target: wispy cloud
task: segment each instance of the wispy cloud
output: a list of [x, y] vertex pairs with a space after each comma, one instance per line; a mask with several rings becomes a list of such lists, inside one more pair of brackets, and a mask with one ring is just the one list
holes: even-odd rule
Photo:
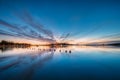
[[43, 33], [44, 34], [52, 39], [54, 38], [53, 32], [52, 31], [47, 29], [41, 24], [40, 25], [40, 21], [39, 23], [32, 15], [31, 16], [29, 12], [25, 11], [24, 10], [23, 14], [18, 14], [18, 17], [23, 21], [32, 27], [35, 27], [33, 28], [39, 32]]
[[[24, 38], [36, 40], [40, 40], [48, 42], [55, 42], [53, 34], [53, 32], [49, 30], [44, 28], [44, 26], [40, 24], [40, 23], [33, 19], [33, 16], [31, 16], [27, 13], [26, 13], [23, 15], [19, 16], [20, 19], [30, 25], [32, 28], [31, 28], [25, 25], [21, 26], [20, 25], [22, 24], [18, 25], [20, 24], [15, 25], [0, 19], [0, 25], [5, 27], [4, 28], [3, 30], [3, 28], [0, 28], [0, 34], [3, 35], [12, 36]], [[46, 37], [41, 34], [47, 35], [47, 37]], [[8, 29], [4, 29], [6, 28]]]

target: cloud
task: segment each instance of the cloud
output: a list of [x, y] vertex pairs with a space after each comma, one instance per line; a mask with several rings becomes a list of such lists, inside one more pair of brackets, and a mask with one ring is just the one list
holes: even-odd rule
[[[18, 24], [16, 25], [12, 24], [0, 19], [0, 25], [4, 26], [4, 28], [0, 28], [0, 34], [3, 35], [11, 36], [23, 38], [37, 40], [41, 40], [47, 42], [51, 42], [49, 43], [54, 42], [56, 41], [53, 39], [53, 35], [50, 37], [52, 38], [47, 38], [42, 36], [41, 34], [27, 26], [21, 26]], [[39, 30], [38, 28], [39, 32], [44, 31], [45, 34], [48, 34], [50, 35], [53, 33], [48, 30], [43, 30], [45, 29], [41, 30], [40, 31], [41, 27]], [[37, 25], [35, 24], [34, 23], [32, 27], [35, 28], [33, 26]], [[6, 28], [8, 29], [5, 29]]]
[[17, 14], [18, 17], [23, 21], [32, 27], [39, 32], [40, 32], [44, 34], [52, 39], [54, 39], [54, 36], [52, 31], [47, 29], [45, 29], [45, 27], [41, 24], [39, 24], [41, 23], [35, 20], [37, 19], [33, 19], [35, 18], [26, 11], [24, 11], [24, 13], [20, 15], [21, 14]]

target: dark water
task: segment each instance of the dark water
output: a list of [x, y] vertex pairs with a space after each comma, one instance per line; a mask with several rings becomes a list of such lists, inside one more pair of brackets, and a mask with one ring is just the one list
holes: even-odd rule
[[3, 50], [0, 51], [0, 80], [120, 80], [120, 48], [106, 47], [93, 47], [73, 46], [62, 48], [51, 48], [47, 47], [43, 46], [45, 47], [40, 47], [20, 48], [15, 48]]

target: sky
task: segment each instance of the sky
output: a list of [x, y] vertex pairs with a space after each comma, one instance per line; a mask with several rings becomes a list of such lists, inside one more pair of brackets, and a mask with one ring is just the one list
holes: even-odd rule
[[[61, 40], [62, 41], [67, 40], [81, 42], [79, 41], [99, 40], [105, 38], [112, 40], [114, 39], [119, 40], [120, 28], [120, 1], [118, 0], [0, 0], [0, 33], [0, 40], [6, 39], [7, 40], [14, 40], [19, 42], [22, 41], [29, 40], [29, 42], [31, 42], [29, 38], [33, 38], [31, 39], [32, 41], [35, 39], [34, 43], [38, 43], [39, 39], [43, 41]], [[42, 27], [40, 27], [36, 26], [36, 23], [42, 25]], [[34, 18], [34, 20], [30, 19], [30, 17]], [[35, 21], [33, 23], [33, 25], [31, 21]], [[27, 25], [27, 29], [25, 28]], [[9, 23], [10, 25], [7, 24]], [[26, 31], [29, 30], [28, 32]], [[4, 33], [9, 33], [7, 34]], [[20, 35], [17, 34], [22, 34]]]

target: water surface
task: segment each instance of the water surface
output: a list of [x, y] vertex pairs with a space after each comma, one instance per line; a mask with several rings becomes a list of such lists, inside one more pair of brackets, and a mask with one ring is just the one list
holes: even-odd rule
[[0, 51], [0, 80], [81, 80], [120, 80], [120, 48], [114, 47], [101, 47], [96, 46], [92, 47], [84, 46], [72, 46], [57, 48], [51, 48], [48, 46], [38, 46], [40, 47], [32, 46], [34, 47], [24, 48], [8, 48]]

